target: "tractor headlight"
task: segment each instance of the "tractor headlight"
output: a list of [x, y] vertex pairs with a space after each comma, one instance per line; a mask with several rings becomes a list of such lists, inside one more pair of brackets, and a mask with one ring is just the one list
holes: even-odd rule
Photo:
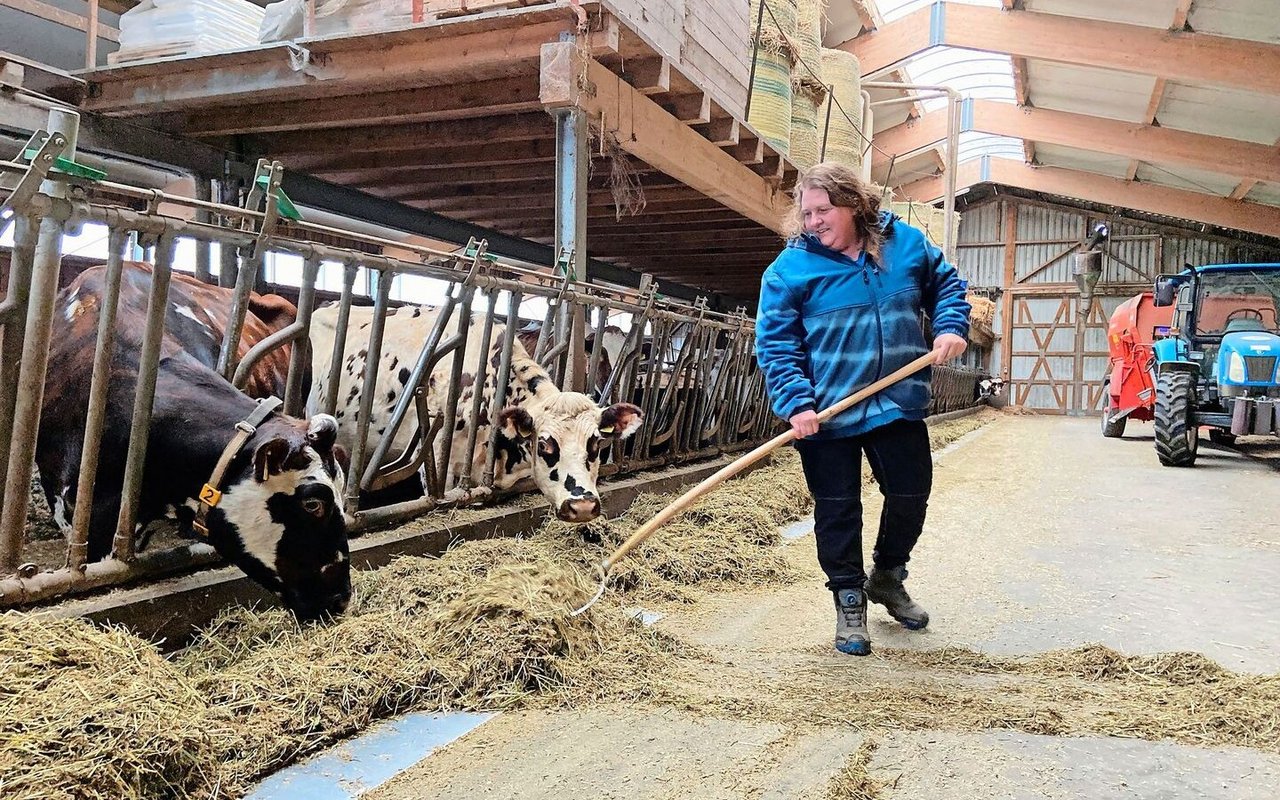
[[1235, 352], [1230, 352], [1227, 367], [1227, 379], [1236, 383], [1244, 383], [1246, 379], [1245, 365], [1243, 359], [1239, 353]]

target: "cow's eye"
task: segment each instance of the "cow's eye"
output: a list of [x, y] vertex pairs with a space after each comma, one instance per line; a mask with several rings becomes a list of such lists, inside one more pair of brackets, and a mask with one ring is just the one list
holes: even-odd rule
[[541, 454], [550, 455], [555, 454], [555, 448], [549, 439], [539, 439], [538, 449]]
[[314, 498], [309, 498], [302, 501], [303, 509], [308, 513], [318, 518], [323, 518], [326, 511], [324, 501]]

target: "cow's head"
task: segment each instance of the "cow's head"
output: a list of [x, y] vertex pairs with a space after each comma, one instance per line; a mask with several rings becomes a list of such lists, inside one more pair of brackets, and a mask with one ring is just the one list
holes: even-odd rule
[[622, 402], [603, 409], [583, 393], [561, 392], [544, 399], [538, 397], [523, 406], [505, 408], [500, 416], [501, 435], [511, 442], [525, 444], [531, 453], [533, 478], [538, 488], [548, 500], [561, 520], [578, 523], [590, 522], [600, 514], [600, 499], [596, 484], [601, 452], [615, 441], [627, 438], [640, 427], [643, 417], [641, 408]]
[[322, 414], [311, 418], [310, 424], [281, 417], [264, 425], [246, 449], [234, 463], [225, 481], [223, 497], [209, 517], [211, 541], [220, 552], [258, 582], [281, 597], [287, 606], [301, 619], [312, 619], [344, 611], [351, 597], [350, 563], [342, 489], [348, 464], [345, 450], [336, 444], [337, 424], [333, 417]]

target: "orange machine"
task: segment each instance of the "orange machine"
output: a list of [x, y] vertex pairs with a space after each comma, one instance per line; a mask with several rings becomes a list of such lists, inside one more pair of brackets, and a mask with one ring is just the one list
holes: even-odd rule
[[1149, 420], [1154, 418], [1155, 390], [1151, 368], [1153, 356], [1152, 345], [1156, 338], [1166, 332], [1172, 318], [1173, 306], [1155, 307], [1153, 292], [1145, 292], [1135, 296], [1119, 306], [1110, 318], [1108, 336], [1110, 363], [1104, 382], [1102, 429], [1104, 436], [1117, 437], [1123, 435], [1126, 419]]

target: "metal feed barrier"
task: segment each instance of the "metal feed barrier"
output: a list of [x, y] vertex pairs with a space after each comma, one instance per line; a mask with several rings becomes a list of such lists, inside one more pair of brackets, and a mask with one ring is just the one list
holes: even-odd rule
[[[611, 288], [574, 280], [564, 268], [548, 274], [505, 262], [487, 254], [482, 241], [452, 253], [294, 220], [291, 230], [412, 253], [412, 262], [280, 235], [281, 214], [291, 217], [291, 205], [280, 189], [281, 165], [262, 161], [244, 208], [116, 184], [74, 163], [77, 116], [71, 112], [51, 111], [49, 132], [38, 132], [14, 161], [0, 161], [0, 186], [8, 189], [0, 231], [12, 223], [15, 237], [7, 295], [0, 310], [0, 455], [0, 608], [217, 562], [217, 553], [201, 541], [138, 551], [137, 513], [176, 243], [180, 237], [219, 245], [235, 270], [234, 297], [216, 369], [239, 388], [244, 386], [255, 363], [276, 348], [308, 339], [320, 271], [335, 262], [344, 274], [332, 366], [343, 364], [347, 322], [361, 270], [372, 275], [373, 320], [368, 330], [357, 442], [345, 488], [354, 531], [410, 518], [431, 509], [494, 499], [496, 425], [492, 428], [481, 485], [472, 487], [469, 475], [446, 487], [445, 473], [457, 421], [467, 421], [469, 453], [475, 450], [481, 397], [460, 404], [462, 358], [454, 358], [451, 389], [442, 408], [426, 408], [424, 383], [441, 359], [464, 351], [471, 336], [487, 347], [504, 322], [494, 409], [503, 408], [516, 336], [522, 303], [535, 298], [547, 304], [533, 354], [561, 387], [590, 391], [602, 403], [633, 401], [645, 411], [645, 424], [633, 438], [610, 449], [601, 468], [601, 476], [695, 460], [752, 447], [775, 429], [754, 357], [754, 327], [744, 307], [729, 315], [665, 299], [649, 283], [636, 290]], [[31, 482], [58, 282], [62, 236], [89, 222], [108, 228], [107, 291], [100, 314], [78, 488], [62, 566], [46, 569], [24, 558]], [[120, 508], [111, 558], [88, 563], [86, 543], [103, 431], [121, 275], [127, 242], [146, 246], [153, 271]], [[435, 278], [449, 285], [438, 323], [422, 346], [386, 434], [372, 451], [364, 447], [377, 386], [385, 323], [394, 281], [402, 275]], [[237, 358], [251, 290], [268, 251], [299, 256], [304, 260], [295, 321]], [[428, 477], [425, 497], [380, 508], [360, 509], [361, 490], [381, 489], [419, 471]], [[620, 318], [630, 323], [626, 338], [603, 388], [586, 385], [603, 357], [604, 330]], [[283, 409], [294, 416], [302, 414], [305, 347], [292, 348]], [[389, 443], [401, 425], [417, 425], [412, 447], [395, 453]], [[332, 413], [338, 370], [331, 369], [326, 400]], [[160, 204], [196, 212], [193, 220], [160, 211]], [[483, 386], [489, 364], [481, 358], [474, 384]], [[591, 330], [596, 344], [588, 356], [584, 345]]]

